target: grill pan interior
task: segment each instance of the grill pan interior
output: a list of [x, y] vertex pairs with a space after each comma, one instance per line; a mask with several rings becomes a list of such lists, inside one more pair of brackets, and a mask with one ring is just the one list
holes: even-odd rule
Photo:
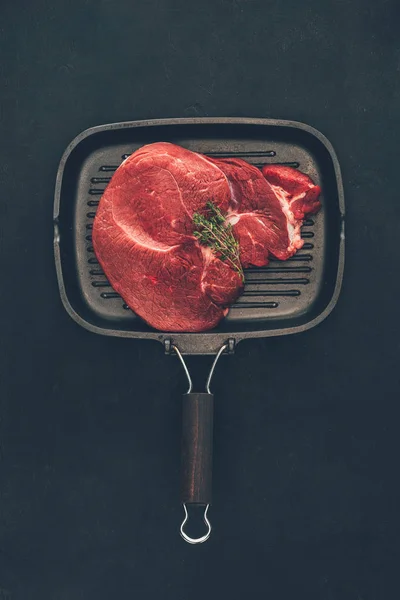
[[[240, 339], [298, 332], [311, 327], [327, 316], [336, 302], [342, 278], [344, 254], [344, 205], [341, 177], [336, 157], [329, 143], [320, 133], [305, 125], [291, 122], [256, 119], [172, 119], [157, 121], [124, 123], [102, 126], [85, 131], [70, 144], [61, 161], [56, 184], [54, 217], [56, 266], [62, 300], [70, 315], [83, 326], [98, 333], [128, 337], [146, 337], [162, 341], [172, 338], [185, 352], [212, 353], [228, 338]], [[245, 292], [232, 307], [227, 317], [211, 332], [199, 334], [171, 334], [158, 332], [148, 326], [130, 310], [111, 288], [96, 259], [91, 242], [92, 226], [99, 200], [114, 171], [127, 156], [141, 146], [156, 141], [169, 141], [210, 156], [239, 157], [256, 166], [272, 163], [286, 164], [305, 171], [322, 189], [322, 211], [305, 221], [302, 234], [306, 244], [292, 259], [284, 262], [272, 260], [269, 266], [245, 270]]]

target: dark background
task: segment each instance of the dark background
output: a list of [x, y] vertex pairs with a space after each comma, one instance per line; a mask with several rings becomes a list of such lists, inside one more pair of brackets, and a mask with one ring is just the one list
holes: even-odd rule
[[[0, 302], [1, 450], [0, 473], [0, 600], [48, 600], [270, 598], [277, 600], [382, 600], [398, 598], [399, 496], [399, 261], [400, 15], [397, 0], [289, 0], [155, 0], [123, 2], [119, 0], [2, 0], [0, 10], [1, 57], [0, 214]], [[180, 396], [186, 385], [178, 360], [164, 356], [161, 344], [99, 337], [80, 328], [66, 315], [58, 296], [52, 249], [52, 209], [54, 182], [60, 156], [71, 139], [83, 129], [108, 122], [173, 116], [254, 116], [301, 120], [321, 130], [333, 143], [341, 163], [345, 188], [347, 233], [345, 281], [337, 308], [324, 324], [299, 336], [242, 342], [234, 357], [222, 359], [215, 377], [216, 412], [215, 494], [211, 515], [215, 527], [211, 541], [198, 548], [181, 541], [177, 530], [182, 514], [179, 499]], [[210, 358], [190, 360], [197, 379], [205, 376]]]

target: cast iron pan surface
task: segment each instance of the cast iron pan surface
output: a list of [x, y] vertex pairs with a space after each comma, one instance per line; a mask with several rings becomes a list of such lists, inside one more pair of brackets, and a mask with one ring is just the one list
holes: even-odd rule
[[[185, 353], [215, 354], [228, 337], [236, 343], [244, 339], [300, 332], [319, 323], [330, 313], [338, 298], [342, 279], [344, 258], [344, 202], [341, 176], [338, 161], [331, 145], [321, 133], [302, 123], [264, 119], [200, 118], [196, 119], [174, 119], [121, 123], [96, 127], [82, 133], [68, 147], [61, 161], [56, 184], [54, 216], [56, 265], [60, 291], [65, 308], [77, 322], [93, 332], [122, 337], [155, 339], [162, 342], [171, 341]], [[239, 157], [257, 166], [272, 163], [286, 164], [300, 169], [311, 177], [322, 189], [322, 210], [305, 221], [302, 233], [305, 243], [302, 249], [289, 261], [273, 261], [265, 268], [246, 269], [245, 292], [232, 307], [227, 317], [209, 333], [169, 334], [154, 331], [128, 309], [118, 294], [113, 291], [97, 261], [91, 241], [93, 222], [100, 197], [115, 170], [126, 157], [142, 145], [156, 141], [170, 141], [191, 150], [218, 157]]]

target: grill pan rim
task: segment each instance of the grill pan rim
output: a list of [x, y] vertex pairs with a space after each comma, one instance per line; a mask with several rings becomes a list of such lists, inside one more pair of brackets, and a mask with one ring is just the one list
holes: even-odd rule
[[[72, 319], [78, 324], [92, 333], [115, 337], [137, 339], [148, 339], [165, 343], [168, 339], [182, 348], [184, 354], [212, 354], [230, 338], [234, 338], [236, 344], [245, 339], [281, 336], [303, 332], [316, 326], [327, 318], [337, 303], [343, 279], [345, 253], [344, 248], [345, 237], [344, 233], [345, 211], [343, 186], [340, 167], [336, 153], [328, 139], [316, 129], [301, 122], [289, 120], [235, 117], [197, 117], [195, 118], [176, 118], [130, 121], [106, 124], [88, 128], [75, 137], [66, 149], [61, 158], [57, 174], [55, 189], [53, 217], [54, 227], [54, 252], [58, 285], [63, 306]], [[250, 125], [299, 129], [318, 139], [326, 149], [332, 161], [336, 179], [338, 201], [341, 223], [336, 279], [331, 299], [324, 309], [314, 318], [302, 324], [298, 325], [265, 330], [225, 332], [175, 333], [151, 331], [135, 331], [110, 329], [92, 324], [75, 311], [67, 295], [62, 268], [60, 245], [59, 219], [61, 199], [61, 192], [65, 167], [72, 152], [83, 140], [92, 135], [106, 131], [122, 129], [177, 125], [202, 125]]]

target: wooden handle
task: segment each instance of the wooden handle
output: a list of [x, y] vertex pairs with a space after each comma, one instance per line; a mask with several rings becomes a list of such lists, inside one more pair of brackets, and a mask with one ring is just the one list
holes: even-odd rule
[[213, 439], [213, 395], [206, 393], [190, 393], [183, 396], [183, 424], [182, 447], [182, 478], [181, 499], [184, 504], [211, 504], [212, 496], [212, 461]]

